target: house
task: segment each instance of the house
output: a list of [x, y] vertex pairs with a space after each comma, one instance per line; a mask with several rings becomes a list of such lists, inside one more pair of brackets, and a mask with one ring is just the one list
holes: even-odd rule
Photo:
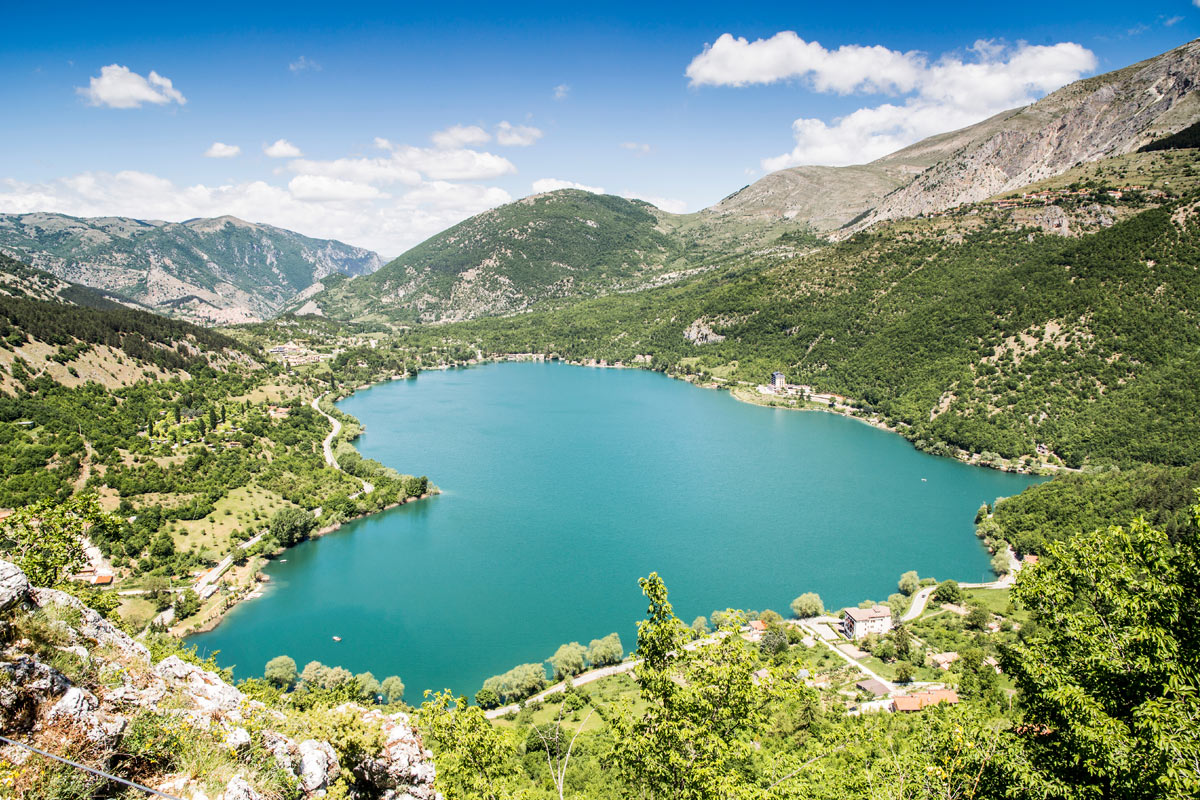
[[761, 620], [753, 620], [749, 622], [749, 626], [751, 629], [760, 633], [767, 631], [767, 624]]
[[114, 578], [113, 574], [108, 572], [99, 572], [93, 576], [91, 580], [92, 585], [111, 585]]
[[904, 696], [898, 696], [893, 698], [895, 710], [899, 712], [915, 712], [927, 707], [941, 703], [957, 704], [959, 700], [957, 693], [950, 689], [937, 689]]
[[843, 629], [847, 637], [855, 640], [864, 638], [871, 633], [881, 635], [892, 629], [892, 613], [888, 606], [875, 605], [868, 609], [850, 608], [845, 609], [845, 617], [843, 621]]
[[864, 692], [880, 697], [886, 696], [889, 692], [889, 688], [880, 681], [873, 678], [857, 682], [855, 687]]
[[1027, 565], [1033, 566], [1037, 564], [1039, 560], [1039, 556], [1035, 555], [1028, 554], [1023, 557], [1023, 562]]
[[777, 391], [785, 389], [786, 383], [785, 374], [777, 371], [772, 373], [771, 380], [771, 387]]
[[959, 653], [952, 651], [930, 654], [930, 659], [940, 670], [949, 670], [951, 664], [959, 659]]

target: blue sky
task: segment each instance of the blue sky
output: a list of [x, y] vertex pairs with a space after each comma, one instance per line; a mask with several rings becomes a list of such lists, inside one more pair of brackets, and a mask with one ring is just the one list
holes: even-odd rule
[[951, 129], [1037, 97], [1076, 77], [1116, 69], [1200, 36], [1200, 8], [1188, 1], [1132, 3], [886, 4], [766, 3], [654, 6], [644, 3], [407, 6], [399, 4], [225, 4], [24, 7], [7, 9], [0, 37], [0, 98], [7, 122], [0, 128], [0, 212], [54, 211], [177, 219], [226, 213], [367, 246], [390, 256], [472, 213], [540, 189], [572, 183], [650, 200], [675, 212], [701, 209], [772, 169], [796, 163], [861, 163], [936, 131]]

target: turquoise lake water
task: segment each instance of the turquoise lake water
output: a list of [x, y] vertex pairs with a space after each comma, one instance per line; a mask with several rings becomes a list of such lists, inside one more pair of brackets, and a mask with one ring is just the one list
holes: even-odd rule
[[546, 660], [563, 641], [587, 642], [616, 630], [629, 651], [645, 608], [636, 580], [654, 570], [664, 577], [678, 616], [688, 622], [717, 608], [775, 609], [786, 615], [792, 597], [815, 590], [830, 608], [889, 596], [902, 572], [970, 581], [990, 580], [989, 557], [973, 534], [973, 517], [980, 503], [1019, 492], [1036, 480], [919, 453], [900, 437], [833, 414], [767, 409], [737, 402], [728, 393], [702, 390], [653, 372], [519, 362], [436, 372], [363, 390], [339, 404], [368, 427], [357, 444], [363, 454], [404, 472], [428, 475], [445, 494], [350, 523], [335, 533], [292, 549], [266, 569], [272, 580], [264, 597], [241, 604], [216, 630], [192, 638], [204, 652], [220, 649], [219, 661], [243, 677], [260, 675], [267, 660], [285, 652], [302, 665], [313, 659], [381, 677], [398, 673], [407, 684], [406, 699], [419, 704], [422, 689], [447, 687], [472, 695], [487, 677], [517, 664]]

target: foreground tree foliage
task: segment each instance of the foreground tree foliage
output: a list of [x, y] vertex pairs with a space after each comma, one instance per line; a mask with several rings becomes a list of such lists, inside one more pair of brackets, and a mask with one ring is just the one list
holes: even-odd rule
[[1023, 573], [1014, 593], [1033, 611], [1039, 624], [1004, 660], [1021, 690], [1020, 700], [1025, 719], [1020, 735], [1031, 756], [1037, 788], [1048, 793], [1068, 797], [1197, 797], [1200, 790], [1200, 504], [1192, 507], [1192, 525], [1173, 540], [1140, 519], [1125, 527], [1102, 529], [1052, 544], [1047, 557], [1037, 567]]
[[35, 586], [57, 587], [86, 563], [81, 540], [88, 535], [98, 539], [108, 535], [118, 527], [118, 522], [113, 516], [102, 511], [95, 496], [87, 495], [73, 498], [62, 503], [46, 500], [16, 510], [0, 524], [0, 555], [19, 566]]

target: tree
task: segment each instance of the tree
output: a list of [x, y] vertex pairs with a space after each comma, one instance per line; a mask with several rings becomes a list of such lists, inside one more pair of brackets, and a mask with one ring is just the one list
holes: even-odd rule
[[917, 571], [908, 571], [902, 574], [898, 582], [898, 588], [901, 593], [910, 596], [916, 592], [920, 586], [920, 579]]
[[289, 507], [277, 511], [272, 517], [269, 524], [269, 531], [272, 538], [282, 547], [290, 547], [306, 539], [316, 526], [316, 521], [312, 514], [296, 507]]
[[914, 674], [914, 669], [912, 664], [907, 661], [898, 661], [895, 668], [896, 681], [900, 683], [908, 683], [912, 681]]
[[380, 689], [388, 703], [398, 703], [403, 701], [405, 686], [402, 680], [397, 676], [388, 676], [381, 682]]
[[300, 675], [300, 679], [307, 685], [316, 687], [320, 687], [326, 685], [329, 668], [315, 660], [307, 663]]
[[476, 704], [485, 709], [492, 709], [500, 706], [501, 702], [499, 697], [493, 689], [486, 687], [479, 690], [475, 695], [475, 700]]
[[188, 588], [177, 595], [174, 606], [177, 619], [181, 620], [194, 615], [200, 610], [200, 601], [196, 592], [192, 588]]
[[[707, 646], [688, 650], [682, 645], [691, 638], [689, 629], [674, 615], [664, 583], [655, 572], [638, 582], [649, 601], [648, 618], [638, 624], [638, 654], [643, 660], [635, 672], [644, 709], [638, 714], [627, 700], [611, 718], [612, 748], [604, 757], [605, 766], [629, 783], [632, 796], [664, 798], [767, 797], [757, 786], [757, 776], [744, 766], [759, 758], [762, 774], [790, 777], [785, 761], [793, 755], [759, 753], [754, 740], [765, 732], [770, 720], [770, 709], [809, 690], [778, 675], [757, 682], [752, 674], [758, 662], [753, 647], [740, 636], [726, 636]], [[786, 760], [777, 764], [763, 763], [776, 757]]]
[[991, 568], [994, 574], [1001, 577], [1008, 574], [1010, 570], [1010, 561], [1007, 549], [1002, 549], [994, 554], [990, 563]]
[[950, 579], [942, 582], [938, 585], [932, 597], [937, 602], [944, 603], [957, 604], [961, 602], [963, 598], [961, 590], [958, 584], [955, 580]]
[[1200, 738], [1194, 734], [1200, 713], [1200, 617], [1196, 613], [1196, 586], [1200, 585], [1200, 507], [1192, 507], [1192, 523], [1173, 539], [1139, 519], [1127, 526], [1102, 529], [1050, 544], [1037, 566], [1021, 570], [1013, 593], [1039, 624], [1024, 627], [1019, 643], [1003, 654], [1004, 666], [1019, 688], [1018, 701], [1026, 718], [1038, 722], [1022, 735], [1042, 785], [1075, 787], [1076, 796], [1185, 798], [1200, 795]]
[[808, 592], [800, 595], [792, 601], [790, 607], [795, 616], [799, 618], [815, 617], [824, 614], [824, 606], [818, 594], [813, 592]]
[[577, 642], [571, 642], [560, 646], [552, 657], [548, 660], [553, 670], [554, 678], [557, 681], [576, 675], [584, 671], [586, 666], [585, 657], [588, 650]]
[[618, 633], [614, 632], [601, 639], [595, 639], [590, 642], [587, 652], [587, 658], [593, 667], [602, 667], [620, 663], [625, 655]]
[[377, 698], [381, 691], [381, 683], [368, 671], [354, 676], [354, 680], [360, 697], [367, 700], [374, 702]]
[[264, 672], [264, 678], [273, 685], [282, 689], [290, 689], [295, 685], [297, 678], [297, 666], [295, 661], [287, 655], [280, 655], [267, 662]]
[[175, 553], [175, 548], [173, 540], [169, 534], [164, 530], [159, 533], [150, 544], [149, 553], [152, 558], [158, 561], [162, 561], [171, 558]]
[[969, 611], [964, 620], [964, 626], [970, 629], [980, 631], [984, 630], [990, 620], [990, 613], [984, 608], [980, 606], [975, 606]]
[[437, 760], [436, 788], [446, 797], [467, 800], [497, 800], [511, 795], [506, 790], [506, 779], [514, 773], [515, 750], [504, 734], [487, 720], [481, 707], [468, 705], [465, 697], [455, 698], [449, 690], [432, 694], [426, 690], [426, 700], [417, 713], [417, 722], [433, 747]]
[[709, 631], [707, 618], [701, 615], [694, 619], [691, 626], [694, 635], [698, 638], [706, 635]]
[[117, 518], [102, 511], [94, 494], [76, 497], [61, 503], [46, 500], [19, 508], [0, 524], [0, 552], [22, 570], [33, 586], [56, 587], [87, 563], [81, 541], [86, 534], [99, 541], [116, 538], [120, 522]]

